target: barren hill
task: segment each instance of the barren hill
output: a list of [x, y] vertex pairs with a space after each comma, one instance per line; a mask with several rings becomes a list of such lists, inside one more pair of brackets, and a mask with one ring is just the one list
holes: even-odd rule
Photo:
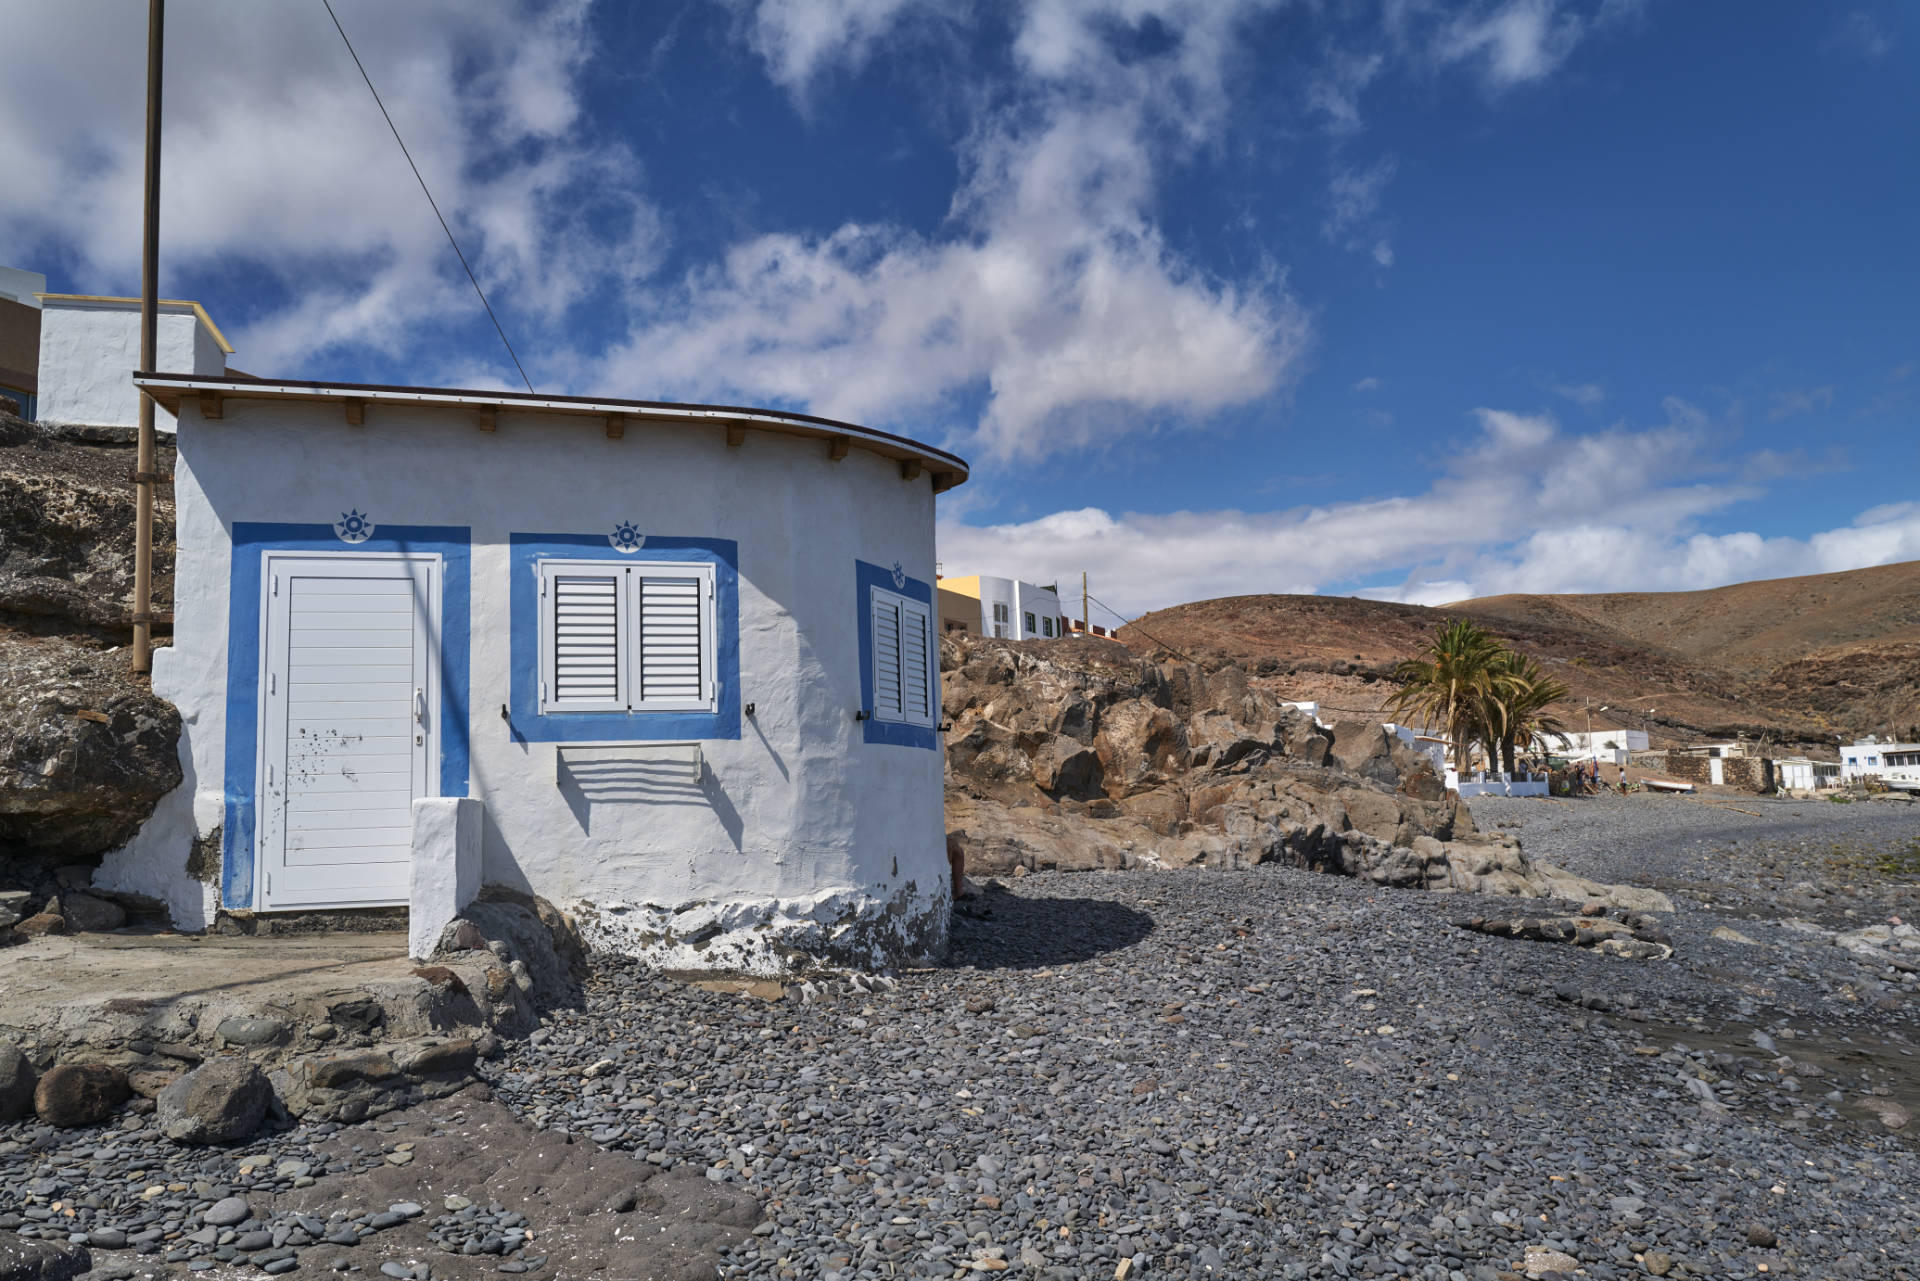
[[1445, 608], [1481, 617], [1590, 627], [1731, 668], [1761, 671], [1818, 653], [1858, 647], [1920, 642], [1920, 561], [1852, 571], [1742, 583], [1705, 591], [1541, 596], [1505, 595], [1463, 601]]
[[1573, 691], [1560, 715], [1574, 729], [1585, 725], [1587, 701], [1611, 710], [1595, 713], [1594, 725], [1648, 726], [1660, 742], [1763, 734], [1812, 745], [1861, 731], [1901, 728], [1920, 720], [1920, 562], [1857, 571], [1737, 585], [1705, 592], [1500, 596], [1433, 609], [1350, 598], [1275, 595], [1224, 598], [1157, 610], [1120, 631], [1121, 639], [1141, 650], [1163, 649], [1204, 662], [1244, 663], [1287, 697], [1315, 700], [1352, 713], [1378, 710], [1394, 691], [1390, 671], [1451, 617], [1465, 615], [1539, 660]]

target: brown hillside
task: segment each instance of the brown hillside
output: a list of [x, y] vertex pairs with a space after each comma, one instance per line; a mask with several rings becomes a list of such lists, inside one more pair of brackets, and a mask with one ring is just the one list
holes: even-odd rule
[[1444, 608], [1476, 616], [1591, 627], [1714, 664], [1758, 672], [1823, 651], [1857, 646], [1920, 641], [1920, 561], [1850, 571], [1743, 583], [1705, 591], [1568, 595], [1504, 595], [1464, 601]]
[[1852, 572], [1738, 585], [1706, 592], [1494, 597], [1435, 609], [1338, 597], [1253, 596], [1204, 601], [1153, 612], [1120, 631], [1120, 638], [1140, 650], [1162, 648], [1205, 662], [1233, 662], [1248, 666], [1283, 695], [1353, 712], [1378, 711], [1396, 687], [1389, 677], [1395, 663], [1416, 653], [1436, 628], [1463, 614], [1546, 665], [1573, 693], [1559, 713], [1572, 729], [1585, 726], [1587, 700], [1616, 710], [1595, 714], [1593, 725], [1649, 727], [1659, 742], [1767, 735], [1810, 745], [1920, 721], [1920, 563]]

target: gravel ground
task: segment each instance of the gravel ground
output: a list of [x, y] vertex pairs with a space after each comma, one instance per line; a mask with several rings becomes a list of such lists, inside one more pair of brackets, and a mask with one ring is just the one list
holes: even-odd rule
[[1530, 856], [1561, 864], [1587, 877], [1659, 888], [1693, 905], [1751, 919], [1805, 918], [1845, 930], [1896, 913], [1920, 917], [1920, 803], [1903, 799], [1836, 801], [1748, 797], [1703, 799], [1632, 794], [1551, 801], [1482, 797], [1471, 802], [1476, 821], [1485, 829], [1517, 833]]
[[[1587, 1277], [1920, 1277], [1920, 1156], [1898, 1110], [1920, 1110], [1914, 1058], [1916, 978], [1783, 923], [1801, 896], [1843, 925], [1879, 919], [1914, 895], [1902, 861], [1918, 824], [1906, 808], [1740, 801], [1775, 821], [1630, 797], [1569, 807], [1537, 802], [1475, 802], [1483, 827], [1517, 822], [1530, 851], [1589, 875], [1657, 882], [1676, 894], [1674, 961], [1634, 962], [1456, 930], [1450, 918], [1499, 910], [1506, 901], [1391, 891], [1292, 869], [1046, 874], [1017, 879], [961, 907], [950, 968], [906, 974], [889, 990], [723, 995], [602, 959], [585, 1000], [487, 1068], [497, 1099], [530, 1121], [753, 1193], [766, 1207], [750, 1243], [722, 1254], [722, 1275], [832, 1281], [1004, 1271], [1034, 1277], [1392, 1277], [1485, 1281], [1569, 1256]], [[166, 1173], [184, 1210], [245, 1185], [232, 1154], [167, 1154], [141, 1130], [55, 1132], [0, 1126], [0, 1208], [25, 1203], [32, 1178], [60, 1178], [62, 1197], [116, 1204]], [[352, 1154], [299, 1130], [246, 1151], [351, 1165], [385, 1159], [378, 1143]], [[1712, 937], [1730, 923], [1751, 943]]]

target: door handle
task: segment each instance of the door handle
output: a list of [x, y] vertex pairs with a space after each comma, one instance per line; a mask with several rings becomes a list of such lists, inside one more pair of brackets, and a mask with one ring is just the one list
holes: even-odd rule
[[414, 692], [414, 716], [417, 724], [424, 726], [427, 714], [427, 705], [423, 689], [417, 687]]

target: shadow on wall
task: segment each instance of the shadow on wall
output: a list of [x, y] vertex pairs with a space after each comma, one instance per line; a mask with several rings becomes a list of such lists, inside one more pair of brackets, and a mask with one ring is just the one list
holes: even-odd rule
[[1030, 898], [990, 890], [981, 897], [955, 907], [948, 965], [984, 969], [1028, 969], [1088, 961], [1145, 940], [1156, 924], [1149, 914], [1108, 900], [1080, 898]]
[[652, 806], [689, 806], [713, 809], [737, 851], [742, 848], [745, 823], [711, 772], [701, 769], [697, 778], [686, 762], [667, 759], [620, 758], [601, 760], [563, 760], [558, 772], [558, 787], [583, 833], [590, 833], [594, 806], [641, 804]]

